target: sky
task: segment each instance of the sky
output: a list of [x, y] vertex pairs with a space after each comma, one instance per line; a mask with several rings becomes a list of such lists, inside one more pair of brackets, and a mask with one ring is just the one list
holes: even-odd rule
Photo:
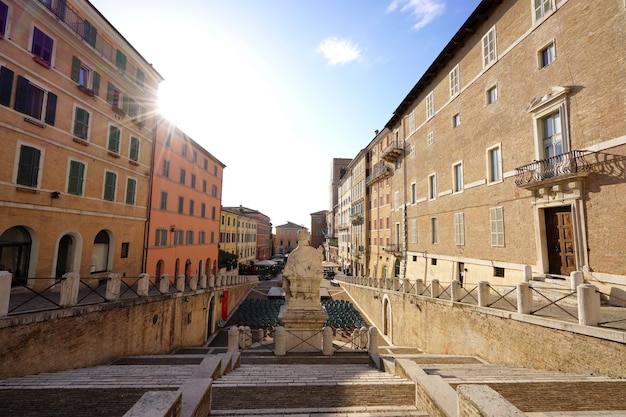
[[330, 209], [330, 177], [333, 158], [353, 158], [373, 139], [375, 130], [382, 130], [397, 107], [478, 4], [480, 0], [179, 0], [175, 2], [160, 0], [90, 0], [107, 19], [159, 73], [164, 79], [159, 88], [159, 111], [224, 164], [222, 204], [226, 206], [245, 206], [269, 216], [274, 226], [291, 222], [311, 228], [310, 213]]

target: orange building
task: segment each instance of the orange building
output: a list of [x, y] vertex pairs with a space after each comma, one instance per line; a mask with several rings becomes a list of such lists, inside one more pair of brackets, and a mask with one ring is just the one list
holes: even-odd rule
[[288, 222], [282, 225], [276, 226], [276, 233], [274, 237], [274, 246], [276, 254], [287, 254], [294, 250], [298, 246], [297, 236], [297, 232], [302, 229], [306, 229], [306, 227], [296, 224], [292, 222]]
[[184, 274], [188, 277], [193, 274], [213, 274], [217, 272], [223, 170], [226, 166], [166, 119], [157, 120], [148, 236], [146, 271], [152, 278], [167, 274], [173, 277]]
[[323, 210], [317, 212], [311, 213], [311, 235], [310, 239], [311, 239], [310, 245], [315, 248], [317, 248], [325, 243], [325, 239], [327, 234], [328, 228], [326, 223], [328, 212], [327, 210]]

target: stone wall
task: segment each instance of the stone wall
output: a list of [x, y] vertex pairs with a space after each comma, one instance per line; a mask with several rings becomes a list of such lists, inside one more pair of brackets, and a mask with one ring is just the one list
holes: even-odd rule
[[[626, 364], [623, 359], [626, 354], [626, 336], [624, 332], [488, 308], [367, 287], [342, 282], [341, 285], [380, 331], [381, 335], [391, 340], [394, 345], [417, 347], [430, 354], [475, 355], [491, 363], [584, 374], [595, 374], [622, 378], [626, 376]], [[382, 317], [385, 304], [388, 312], [386, 325]]]
[[213, 317], [216, 322], [221, 316], [221, 302], [219, 295], [225, 289], [229, 289], [228, 306], [229, 315], [255, 284], [251, 283], [223, 288], [197, 291], [63, 309], [0, 319], [0, 378], [71, 369], [108, 363], [117, 358], [130, 355], [166, 354], [177, 348], [185, 346], [198, 346], [206, 342], [210, 300], [215, 299]]

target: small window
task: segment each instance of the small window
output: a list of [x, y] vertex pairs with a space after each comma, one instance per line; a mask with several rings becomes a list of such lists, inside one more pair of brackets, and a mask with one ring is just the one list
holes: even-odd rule
[[418, 243], [418, 232], [417, 219], [413, 218], [412, 220], [411, 218], [411, 243]]
[[194, 215], [195, 207], [195, 202], [194, 200], [190, 200], [189, 203], [189, 215], [192, 216]]
[[182, 148], [182, 156], [185, 157], [187, 156], [188, 147], [186, 143], [183, 143]]
[[67, 193], [78, 196], [83, 195], [83, 189], [85, 169], [85, 164], [81, 162], [72, 160], [69, 165], [69, 171]]
[[461, 117], [459, 112], [452, 117], [452, 124], [453, 128], [460, 126], [461, 122]]
[[428, 192], [429, 200], [433, 200], [437, 198], [436, 176], [436, 174], [430, 174], [428, 178]]
[[438, 223], [437, 218], [431, 218], [431, 243], [433, 244], [437, 244], [438, 242]]
[[122, 111], [122, 103], [123, 97], [121, 91], [115, 87], [110, 81], [107, 85], [107, 103], [111, 105], [113, 110], [118, 113]]
[[197, 151], [195, 150], [193, 150], [192, 159], [192, 160], [195, 164], [197, 161]]
[[491, 246], [498, 247], [505, 247], [504, 236], [504, 228], [503, 211], [503, 207], [495, 207], [490, 209], [490, 219], [491, 241]]
[[431, 258], [431, 264], [432, 266], [436, 266], [437, 264], [437, 258]]
[[161, 194], [160, 205], [160, 209], [163, 210], [167, 210], [167, 207], [168, 193], [164, 191], [162, 191]]
[[128, 242], [122, 242], [121, 251], [121, 258], [128, 258], [129, 256], [129, 249], [130, 243]]
[[412, 204], [416, 204], [417, 202], [417, 185], [416, 183], [412, 183], [411, 186], [411, 202]]
[[54, 43], [51, 37], [50, 37], [38, 28], [36, 26], [33, 31], [33, 36], [31, 48], [31, 53], [37, 58], [37, 62], [49, 68], [52, 64], [52, 59], [53, 47]]
[[501, 267], [494, 267], [493, 270], [493, 276], [496, 277], [504, 278], [505, 276], [505, 268]]
[[429, 132], [427, 135], [427, 146], [434, 144], [434, 132]]
[[0, 1], [0, 35], [5, 36], [6, 36], [7, 25], [8, 19], [8, 6], [2, 1]]
[[174, 245], [183, 245], [184, 231], [180, 229], [176, 229], [174, 232]]
[[488, 182], [498, 182], [502, 181], [502, 170], [501, 149], [499, 145], [487, 150], [488, 166]]
[[119, 128], [115, 126], [109, 126], [109, 136], [107, 149], [112, 152], [119, 154], [120, 144], [120, 135], [121, 133]]
[[458, 94], [460, 91], [459, 70], [459, 65], [457, 64], [450, 73], [449, 75], [450, 85], [450, 96], [451, 98]]
[[217, 197], [218, 195], [218, 187], [216, 185], [212, 185], [212, 194], [210, 194], [214, 197]]
[[458, 193], [463, 191], [463, 167], [462, 162], [460, 162], [454, 165], [453, 166], [453, 192]]
[[185, 184], [186, 176], [186, 170], [182, 168], [181, 167], [180, 174], [180, 183], [184, 185]]
[[555, 48], [554, 42], [546, 46], [546, 47], [539, 51], [539, 64], [540, 68], [546, 67], [552, 63], [556, 59]]
[[409, 148], [409, 156], [411, 157], [415, 157], [416, 153], [416, 150], [415, 145], [411, 145]]
[[130, 137], [129, 159], [137, 162], [139, 159], [139, 151], [140, 143], [139, 139], [133, 136]]
[[162, 175], [167, 178], [169, 177], [169, 172], [170, 164], [168, 160], [163, 160], [163, 166]]
[[409, 115], [409, 135], [411, 135], [417, 129], [416, 122], [415, 114], [415, 110], [413, 110]]
[[90, 113], [86, 110], [79, 107], [75, 107], [74, 117], [73, 132], [72, 130], [73, 135], [79, 138], [84, 140], [88, 140], [89, 133], [89, 129]]
[[195, 174], [191, 174], [191, 180], [190, 187], [194, 189], [195, 189], [196, 185], [196, 176]]
[[103, 199], [107, 201], [115, 201], [117, 174], [110, 171], [106, 171], [105, 176]]
[[483, 67], [486, 67], [494, 63], [497, 57], [496, 46], [496, 37], [495, 26], [493, 26], [482, 39], [483, 55]]
[[168, 233], [168, 229], [156, 229], [155, 240], [155, 246], [167, 246]]
[[39, 149], [25, 145], [20, 145], [20, 151], [16, 183], [22, 185], [34, 187], [37, 187], [38, 183], [39, 175], [41, 152]]
[[184, 197], [180, 196], [178, 202], [178, 212], [179, 214], [183, 214], [184, 210]]
[[494, 87], [489, 88], [486, 93], [486, 101], [488, 105], [494, 103], [498, 98], [497, 86], [492, 86]]
[[80, 90], [89, 95], [94, 96], [98, 95], [99, 90], [100, 76], [98, 73], [94, 71], [87, 65], [78, 58], [74, 56], [72, 60], [71, 75], [71, 79], [78, 85]]
[[464, 237], [464, 213], [455, 213], [454, 217], [455, 237], [455, 244], [458, 246], [462, 246], [465, 244]]
[[547, 16], [552, 9], [553, 0], [533, 0], [534, 17], [536, 21], [542, 20], [546, 16]]
[[134, 205], [135, 203], [136, 196], [137, 180], [132, 178], [128, 178], [127, 180], [126, 195], [125, 202], [130, 205]]
[[188, 230], [186, 234], [186, 243], [187, 245], [191, 245], [194, 244], [194, 231], [192, 230]]
[[118, 49], [116, 52], [116, 66], [121, 73], [125, 73], [126, 72], [127, 58], [123, 52]]
[[206, 217], [206, 205], [207, 204], [203, 203], [201, 205], [201, 217], [204, 218]]
[[427, 96], [426, 99], [426, 118], [429, 119], [433, 117], [435, 112], [434, 99], [434, 92], [431, 91]]

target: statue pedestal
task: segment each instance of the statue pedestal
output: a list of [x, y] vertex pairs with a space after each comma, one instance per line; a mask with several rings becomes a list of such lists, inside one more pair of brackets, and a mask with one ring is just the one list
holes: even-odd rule
[[323, 327], [328, 318], [327, 313], [319, 303], [311, 305], [292, 306], [288, 304], [298, 304], [291, 302], [282, 307], [278, 317], [283, 322], [286, 333], [286, 350], [290, 352], [310, 352], [321, 351], [323, 347]]

